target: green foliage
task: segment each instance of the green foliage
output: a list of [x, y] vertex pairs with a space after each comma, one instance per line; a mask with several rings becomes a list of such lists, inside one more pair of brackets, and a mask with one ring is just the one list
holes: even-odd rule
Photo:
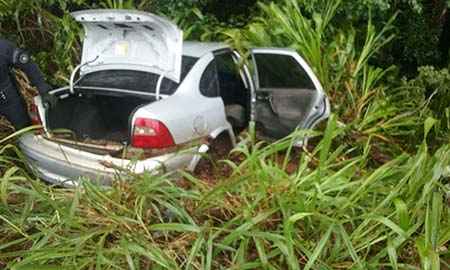
[[173, 20], [178, 26], [184, 30], [184, 35], [186, 39], [207, 41], [216, 40], [220, 34], [220, 29], [230, 27], [242, 26], [252, 18], [246, 15], [252, 7], [256, 1], [252, 0], [227, 1], [209, 0], [157, 0], [153, 3], [154, 11]]
[[411, 97], [418, 99], [426, 100], [430, 103], [428, 107], [433, 111], [434, 116], [438, 119], [442, 120], [442, 123], [448, 131], [450, 128], [450, 78], [450, 74], [448, 69], [444, 69], [438, 70], [430, 66], [426, 66], [419, 68], [419, 73], [417, 77], [405, 83], [411, 87], [414, 92], [412, 93]]
[[[384, 26], [392, 17], [394, 14], [398, 13], [398, 17], [393, 23], [393, 30], [396, 35], [395, 41], [382, 49], [381, 53], [371, 61], [386, 67], [393, 65], [398, 66], [403, 74], [410, 76], [414, 76], [417, 71], [417, 66], [428, 65], [437, 65], [441, 64], [441, 56], [439, 42], [442, 25], [442, 15], [446, 6], [445, 1], [441, 0], [436, 1], [412, 0], [393, 1], [385, 0], [366, 0], [364, 1], [343, 1], [342, 5], [338, 8], [336, 17], [333, 21], [333, 25], [340, 26], [354, 25], [357, 35], [364, 36], [365, 34], [364, 24], [370, 18], [372, 18], [374, 25], [379, 28]], [[317, 1], [298, 1], [302, 8], [311, 13], [319, 10], [327, 1], [315, 0]]]
[[211, 16], [206, 16], [202, 13], [201, 8], [201, 4], [196, 3], [196, 1], [174, 1], [170, 4], [165, 3], [161, 9], [160, 7], [160, 12], [170, 18], [184, 31], [184, 35], [186, 39], [199, 40], [205, 40], [202, 36], [206, 33], [214, 31], [214, 27], [219, 25], [217, 19]]
[[287, 0], [283, 5], [279, 5], [272, 3], [267, 5], [263, 4], [260, 5], [263, 12], [264, 17], [260, 18], [258, 23], [251, 25], [248, 32], [248, 37], [256, 46], [273, 45], [280, 47], [293, 47], [300, 52], [315, 69], [316, 73], [327, 90], [330, 86], [329, 77], [330, 68], [327, 61], [327, 52], [322, 53], [322, 49], [327, 47], [324, 43], [328, 43], [326, 36], [329, 24], [333, 18], [341, 1], [329, 1], [321, 12], [313, 13], [311, 19], [304, 16], [296, 0]]
[[[450, 162], [450, 145], [443, 146], [434, 154], [429, 153], [424, 143], [415, 155], [401, 155], [382, 166], [374, 169], [365, 165], [366, 157], [347, 147], [335, 149], [329, 147], [344, 131], [332, 116], [322, 139], [313, 151], [293, 155], [292, 145], [299, 133], [270, 145], [258, 144], [251, 146], [242, 145], [233, 152], [244, 157], [243, 162], [224, 161], [233, 168], [233, 174], [213, 186], [185, 173], [183, 188], [167, 175], [158, 177], [147, 175], [136, 176], [131, 183], [120, 179], [110, 188], [97, 186], [86, 179], [75, 189], [54, 188], [36, 180], [31, 180], [21, 168], [12, 167], [4, 172], [0, 188], [0, 264], [7, 268], [22, 269], [29, 267], [63, 267], [67, 269], [218, 269], [223, 268], [246, 269], [378, 269], [383, 268], [415, 269], [420, 261], [425, 269], [438, 269], [439, 265], [445, 266], [446, 248], [450, 240], [449, 227], [450, 215], [445, 200]], [[287, 173], [287, 168], [293, 166], [297, 168]]]
[[394, 43], [385, 50], [383, 57], [388, 58], [384, 61], [380, 59], [380, 63], [388, 64], [386, 63], [398, 65], [401, 68], [402, 72], [409, 76], [414, 76], [417, 72], [417, 67], [425, 65], [441, 65], [440, 36], [442, 30], [441, 23], [441, 18], [443, 9], [429, 5], [425, 6], [421, 12], [409, 9], [403, 5], [399, 5], [397, 9], [401, 10], [397, 21], [395, 24], [397, 37]]
[[388, 75], [394, 75], [393, 68], [384, 69], [372, 65], [373, 60], [394, 38], [394, 24], [396, 17], [394, 16], [382, 27], [376, 27], [370, 16], [365, 23], [365, 31], [363, 32], [348, 24], [333, 24], [343, 4], [339, 1], [327, 1], [325, 5], [320, 5], [313, 11], [303, 12], [302, 1], [292, 0], [285, 0], [280, 3], [260, 4], [261, 14], [244, 29], [226, 29], [221, 32], [234, 46], [243, 49], [254, 46], [290, 47], [296, 49], [314, 69], [326, 91], [331, 98], [332, 110], [338, 114], [341, 122], [349, 130], [341, 140], [363, 151], [367, 144], [377, 145], [372, 154], [374, 159], [383, 162], [403, 151], [413, 151], [417, 146], [417, 134], [421, 134], [423, 123], [430, 114], [419, 109], [426, 108], [426, 99], [412, 100], [407, 99], [410, 90], [405, 87], [398, 87], [398, 82], [387, 84]]
[[104, 2], [100, 3], [100, 5], [102, 8], [115, 9], [133, 9], [135, 8], [133, 0], [105, 0]]

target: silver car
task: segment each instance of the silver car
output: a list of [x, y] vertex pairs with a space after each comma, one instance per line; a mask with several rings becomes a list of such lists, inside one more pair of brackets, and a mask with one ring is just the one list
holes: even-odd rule
[[291, 49], [275, 48], [254, 48], [248, 61], [242, 61], [241, 56], [225, 44], [215, 43], [183, 42], [182, 30], [168, 20], [145, 12], [125, 10], [91, 10], [72, 13], [74, 18], [84, 26], [85, 33], [81, 63], [73, 72], [69, 86], [50, 91], [60, 99], [56, 106], [47, 109], [36, 96], [34, 122], [41, 123], [44, 128], [38, 132], [26, 134], [19, 139], [19, 144], [31, 168], [43, 179], [53, 183], [75, 186], [80, 177], [87, 177], [108, 185], [117, 175], [141, 174], [145, 172], [156, 173], [181, 169], [194, 169], [202, 155], [208, 151], [208, 144], [222, 134], [227, 134], [232, 143], [236, 144], [235, 131], [246, 127], [251, 120], [258, 124], [264, 137], [276, 139], [286, 136], [298, 128], [311, 128], [329, 115], [329, 102], [319, 81], [311, 69], [298, 53]]

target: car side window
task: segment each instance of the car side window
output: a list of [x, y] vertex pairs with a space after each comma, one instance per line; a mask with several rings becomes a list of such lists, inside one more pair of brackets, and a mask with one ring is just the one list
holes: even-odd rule
[[[186, 56], [182, 56], [182, 67], [181, 71], [180, 82], [182, 82], [193, 67], [196, 63], [198, 59], [198, 58]], [[162, 81], [160, 92], [162, 94], [170, 95], [174, 93], [178, 87], [180, 83], [177, 83], [165, 77], [164, 77]]]
[[200, 82], [200, 91], [203, 96], [210, 97], [218, 97], [219, 95], [219, 84], [217, 76], [216, 61], [217, 60], [212, 60], [208, 65], [202, 75]]
[[259, 88], [280, 89], [303, 89], [314, 90], [315, 86], [309, 76], [299, 63], [297, 62], [295, 58], [289, 55], [273, 54], [267, 54], [259, 53], [254, 55], [257, 68], [259, 83]]

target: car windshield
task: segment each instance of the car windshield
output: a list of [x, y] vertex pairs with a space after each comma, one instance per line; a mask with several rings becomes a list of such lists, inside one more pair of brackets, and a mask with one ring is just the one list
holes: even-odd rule
[[[104, 71], [100, 71], [87, 74], [79, 81], [78, 85], [85, 87], [101, 87], [108, 88], [123, 89], [148, 93], [156, 93], [157, 83], [160, 75], [152, 73], [132, 70], [106, 70]], [[183, 56], [182, 61], [182, 66], [180, 82], [182, 82], [196, 62], [198, 58], [187, 56]], [[161, 85], [160, 93], [164, 95], [171, 95], [175, 93], [179, 85], [179, 84], [167, 78], [164, 78]]]

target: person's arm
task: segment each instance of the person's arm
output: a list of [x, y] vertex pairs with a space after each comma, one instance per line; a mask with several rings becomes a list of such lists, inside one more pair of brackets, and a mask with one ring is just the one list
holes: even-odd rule
[[13, 66], [21, 70], [26, 74], [30, 81], [32, 85], [36, 87], [41, 95], [48, 93], [52, 89], [46, 82], [44, 76], [37, 65], [31, 60], [29, 53], [22, 49], [15, 47], [12, 52], [12, 62]]
[[48, 94], [51, 88], [46, 82], [43, 75], [36, 64], [31, 61], [30, 56], [26, 51], [16, 47], [12, 42], [0, 38], [0, 56], [5, 59], [8, 65], [19, 69], [23, 71], [27, 76], [31, 82], [31, 84], [37, 88], [41, 96], [44, 106], [52, 107], [55, 106], [58, 100], [55, 96]]

